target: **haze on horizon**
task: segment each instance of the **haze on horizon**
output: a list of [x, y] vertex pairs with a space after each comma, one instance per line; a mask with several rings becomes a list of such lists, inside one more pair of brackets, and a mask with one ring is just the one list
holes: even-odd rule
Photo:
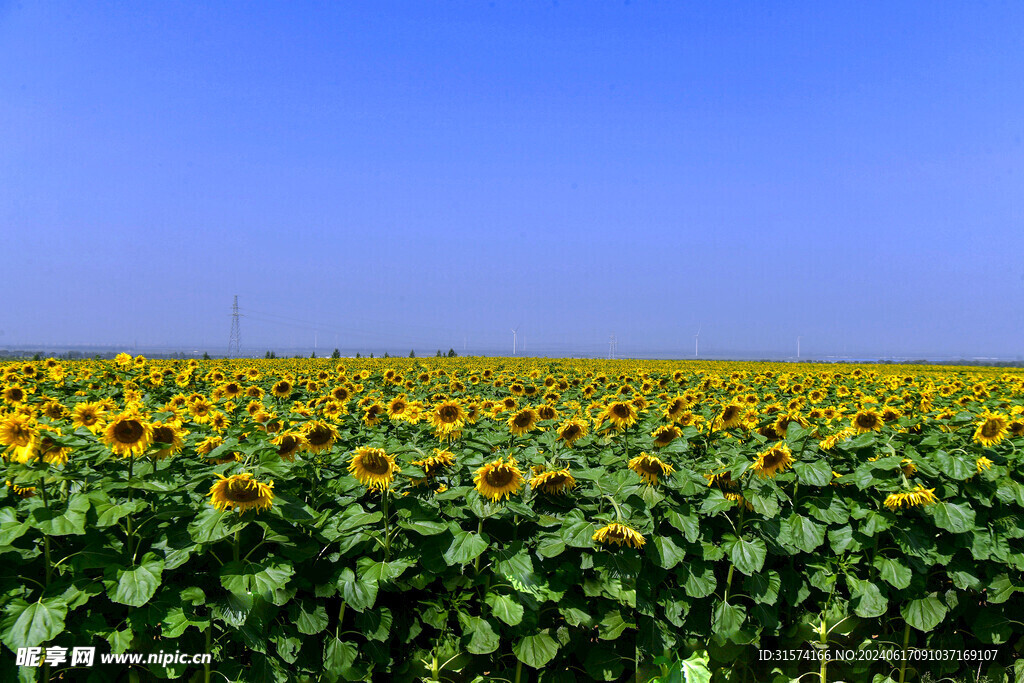
[[241, 305], [243, 349], [308, 346], [385, 350], [511, 349], [513, 326], [531, 351], [566, 349], [603, 355], [614, 332], [620, 355], [690, 355], [698, 327], [702, 352], [793, 352], [799, 334], [804, 355], [1020, 357], [1024, 331], [1024, 4], [846, 3], [729, 4], [541, 2], [219, 3], [21, 3], [0, 1], [0, 282], [0, 345], [227, 346], [233, 295]]

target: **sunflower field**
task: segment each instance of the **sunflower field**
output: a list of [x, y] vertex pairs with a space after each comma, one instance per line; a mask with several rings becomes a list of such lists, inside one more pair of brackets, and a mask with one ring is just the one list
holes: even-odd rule
[[[0, 446], [6, 483], [0, 518], [0, 680], [395, 681], [818, 681], [1024, 680], [1024, 372], [1003, 369], [791, 364], [523, 359], [154, 360], [122, 354], [112, 361], [43, 361], [0, 364]], [[100, 654], [211, 653], [207, 664], [102, 663]], [[96, 647], [97, 662], [72, 664], [55, 655], [79, 646]], [[30, 667], [15, 657], [26, 648], [40, 648]]]

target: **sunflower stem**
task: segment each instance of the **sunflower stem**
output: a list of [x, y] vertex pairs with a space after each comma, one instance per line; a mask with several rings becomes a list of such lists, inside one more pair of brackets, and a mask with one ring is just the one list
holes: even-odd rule
[[520, 683], [521, 679], [522, 667], [522, 662], [517, 659], [517, 664], [516, 669], [514, 683]]
[[[133, 544], [133, 540], [132, 511], [126, 517], [126, 530], [127, 552], [130, 565], [134, 565], [134, 557], [132, 548]], [[128, 475], [127, 481], [128, 489], [128, 504], [130, 510], [132, 508], [133, 500], [133, 483], [134, 453], [129, 452]]]
[[[205, 653], [210, 653], [212, 638], [213, 621], [212, 614], [205, 635]], [[211, 679], [211, 665], [209, 661], [204, 664], [204, 683], [210, 683]]]
[[616, 522], [620, 522], [622, 518], [621, 511], [616, 501], [611, 496], [607, 494], [603, 497], [608, 499], [611, 503], [615, 510], [616, 516]]
[[[474, 562], [474, 566], [475, 576], [478, 576], [480, 572], [480, 566], [482, 554], [477, 556]], [[478, 536], [482, 535], [483, 523], [483, 518], [481, 517], [478, 521], [478, 527], [477, 532]]]
[[819, 641], [823, 651], [819, 669], [819, 679], [820, 683], [827, 683], [827, 667], [828, 663], [827, 648], [828, 641], [827, 622], [824, 616], [819, 626]]
[[389, 560], [390, 552], [390, 535], [389, 512], [389, 499], [390, 489], [386, 488], [382, 493], [382, 500], [384, 519], [385, 532], [384, 545], [384, 558], [385, 562]]
[[235, 531], [233, 543], [233, 558], [234, 562], [238, 562], [240, 558], [240, 537], [242, 529], [240, 528]]
[[906, 651], [908, 646], [910, 635], [910, 626], [908, 622], [905, 626], [904, 637], [902, 647], [902, 653], [900, 670], [899, 674], [898, 683], [904, 683], [905, 681], [906, 666], [907, 662]]

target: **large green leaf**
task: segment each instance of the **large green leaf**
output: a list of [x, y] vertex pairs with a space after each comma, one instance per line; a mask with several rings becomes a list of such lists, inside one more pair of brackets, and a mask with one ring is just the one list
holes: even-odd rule
[[901, 609], [901, 613], [908, 624], [921, 631], [928, 632], [932, 630], [942, 622], [947, 612], [947, 608], [934, 594], [927, 597], [911, 601]]
[[358, 612], [373, 606], [378, 592], [378, 581], [361, 577], [357, 578], [354, 571], [350, 568], [345, 568], [340, 574], [338, 580], [338, 586], [346, 603]]
[[798, 462], [794, 463], [793, 468], [796, 473], [798, 478], [801, 483], [815, 486], [826, 486], [832, 481], [832, 470], [828, 463], [821, 460], [817, 460], [812, 462]]
[[195, 519], [188, 525], [188, 532], [194, 542], [199, 543], [211, 543], [226, 537], [246, 525], [236, 511], [218, 510], [212, 507], [204, 507], [197, 515]]
[[236, 562], [231, 562], [223, 566], [220, 571], [220, 580], [222, 585], [226, 590], [236, 593], [256, 593], [262, 595], [271, 594], [278, 589], [283, 588], [294, 573], [292, 565], [282, 561], [269, 561], [265, 563], [259, 563], [243, 560]]
[[161, 579], [164, 566], [164, 560], [153, 553], [147, 553], [138, 565], [130, 569], [117, 571], [117, 583], [108, 589], [108, 595], [113, 602], [136, 607], [140, 607], [150, 600], [161, 583]]
[[531, 667], [539, 669], [544, 667], [556, 654], [558, 650], [558, 643], [545, 632], [521, 638], [513, 647], [513, 651], [518, 660]]
[[782, 539], [794, 546], [808, 553], [812, 552], [818, 547], [824, 543], [825, 535], [825, 528], [808, 518], [794, 513], [783, 519], [781, 525]]
[[486, 535], [472, 533], [464, 530], [456, 533], [450, 545], [443, 555], [444, 559], [448, 565], [463, 564], [469, 563], [486, 550], [488, 543]]
[[975, 522], [975, 511], [966, 505], [949, 503], [940, 501], [928, 507], [934, 517], [936, 526], [954, 533], [963, 533], [974, 530]]
[[900, 560], [881, 557], [876, 557], [874, 561], [874, 565], [879, 571], [881, 578], [886, 582], [898, 589], [904, 589], [909, 586], [912, 578], [912, 572], [910, 568], [903, 564]]
[[29, 603], [19, 598], [11, 601], [4, 609], [6, 614], [2, 622], [3, 636], [2, 641], [13, 651], [25, 647], [37, 647], [53, 639], [63, 631], [67, 612], [67, 605], [60, 598], [45, 598]]
[[856, 614], [861, 617], [868, 618], [880, 617], [888, 611], [888, 600], [882, 593], [878, 585], [869, 581], [849, 580], [851, 595], [851, 603]]
[[757, 537], [749, 538], [737, 538], [730, 534], [725, 534], [722, 544], [736, 568], [749, 576], [762, 570], [767, 554], [767, 549], [764, 541]]
[[487, 655], [497, 650], [500, 644], [500, 638], [494, 631], [490, 623], [486, 619], [479, 617], [467, 617], [463, 625], [463, 634], [469, 638], [466, 647], [467, 652], [474, 655]]
[[524, 609], [522, 605], [511, 597], [490, 592], [486, 596], [485, 601], [490, 606], [495, 617], [509, 625], [514, 626], [520, 623], [523, 617]]
[[721, 602], [715, 608], [712, 615], [712, 628], [713, 632], [727, 638], [739, 632], [739, 631], [746, 619], [746, 609], [741, 605], [733, 605], [727, 602]]
[[671, 569], [681, 562], [685, 556], [685, 552], [681, 547], [677, 546], [670, 536], [657, 536], [651, 544], [655, 550], [659, 566], [665, 569]]
[[626, 628], [632, 629], [636, 628], [636, 624], [628, 621], [624, 618], [619, 610], [612, 610], [606, 614], [599, 624], [598, 637], [603, 640], [614, 640], [618, 638]]

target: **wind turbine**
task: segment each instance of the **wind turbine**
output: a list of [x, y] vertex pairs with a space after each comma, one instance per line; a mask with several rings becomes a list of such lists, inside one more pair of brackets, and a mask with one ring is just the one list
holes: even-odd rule
[[517, 335], [518, 325], [516, 328], [512, 328], [511, 331], [513, 335], [513, 356], [517, 355], [516, 354], [516, 349]]
[[697, 333], [695, 335], [695, 358], [698, 357], [699, 345], [699, 334], [702, 328], [702, 324], [699, 325]]
[[797, 336], [797, 358], [799, 361], [800, 357], [800, 344], [802, 337], [803, 336]]

